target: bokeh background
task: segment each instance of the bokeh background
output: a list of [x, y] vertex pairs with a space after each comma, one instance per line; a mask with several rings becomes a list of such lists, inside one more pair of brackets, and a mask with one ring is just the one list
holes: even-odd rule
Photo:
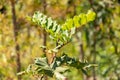
[[[120, 80], [120, 0], [0, 0], [0, 80], [18, 80], [18, 78], [17, 73], [20, 71], [24, 71], [27, 67], [29, 64], [33, 63], [33, 62], [36, 57], [41, 57], [45, 51], [40, 48], [40, 46], [44, 45], [45, 40], [44, 42], [46, 36], [46, 43], [45, 43], [49, 48], [53, 48], [54, 44], [55, 45], [53, 41], [49, 38], [48, 34], [44, 34], [44, 30], [41, 29], [40, 26], [36, 26], [31, 23], [26, 17], [28, 16], [32, 16], [35, 11], [39, 11], [43, 13], [57, 21], [59, 24], [63, 24], [67, 18], [72, 18], [72, 17], [81, 13], [85, 13], [90, 9], [96, 12], [96, 17], [95, 21], [91, 22], [90, 23], [79, 28], [78, 28], [76, 33], [73, 37], [71, 43], [63, 47], [59, 54], [63, 53], [64, 52], [70, 56], [73, 57], [88, 61], [90, 63], [94, 63], [98, 65], [98, 66], [89, 70], [88, 71], [88, 76], [85, 75], [80, 71], [75, 70], [77, 69], [71, 68], [71, 72], [68, 73], [68, 76], [69, 80]], [[38, 76], [32, 75], [26, 74], [28, 75], [22, 75], [22, 76], [21, 80], [38, 80]], [[48, 80], [52, 80], [54, 79], [49, 78], [48, 79]]]

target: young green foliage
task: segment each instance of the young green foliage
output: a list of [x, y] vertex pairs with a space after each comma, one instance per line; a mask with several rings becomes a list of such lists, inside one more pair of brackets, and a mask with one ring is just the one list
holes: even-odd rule
[[67, 21], [62, 25], [56, 24], [58, 23], [50, 18], [52, 17], [47, 18], [47, 16], [41, 13], [37, 12], [36, 11], [31, 19], [32, 21], [33, 22], [45, 29], [50, 35], [51, 38], [56, 41], [60, 44], [63, 44], [68, 42], [68, 40], [69, 42], [72, 36], [75, 32], [75, 28], [76, 28], [88, 23], [89, 22], [94, 20], [95, 18], [95, 13], [93, 11], [89, 10], [87, 14], [81, 13], [80, 15], [73, 17], [75, 18], [67, 19]]
[[82, 13], [77, 16], [74, 16], [73, 19], [67, 19], [67, 21], [62, 25], [62, 29], [67, 30], [69, 30], [74, 27], [79, 27], [83, 25], [88, 23], [89, 22], [94, 20], [96, 15], [93, 11], [89, 10], [87, 14]]
[[[70, 19], [66, 19], [68, 20], [63, 24], [61, 25], [57, 24], [57, 22], [53, 20], [52, 19], [51, 17], [47, 18], [47, 16], [41, 13], [37, 12], [35, 12], [31, 19], [32, 21], [33, 22], [40, 26], [44, 29], [49, 33], [51, 38], [58, 43], [58, 46], [52, 49], [51, 53], [56, 54], [59, 49], [64, 45], [68, 43], [71, 39], [73, 34], [75, 33], [75, 29], [79, 27], [88, 23], [89, 22], [94, 20], [95, 18], [95, 14], [94, 12], [89, 10], [87, 14], [81, 13], [81, 14]], [[69, 68], [69, 67], [73, 67], [79, 70], [83, 71], [83, 73], [87, 74], [86, 72], [86, 68], [93, 66], [95, 65], [92, 65], [86, 62], [81, 62], [78, 60], [74, 58], [69, 57], [65, 54], [62, 55], [62, 56], [53, 58], [53, 59], [52, 63], [48, 63], [47, 59], [46, 57], [42, 58], [36, 58], [33, 65], [36, 67], [35, 70], [32, 70], [32, 66], [28, 67], [29, 68], [25, 71], [23, 72], [27, 73], [31, 72], [32, 73], [37, 72], [37, 74], [41, 74], [46, 75], [50, 77], [56, 76], [55, 77], [59, 80], [63, 79], [62, 80], [66, 79], [66, 78], [62, 73], [66, 72]], [[63, 67], [66, 66], [68, 67]], [[45, 48], [44, 46], [43, 48]]]

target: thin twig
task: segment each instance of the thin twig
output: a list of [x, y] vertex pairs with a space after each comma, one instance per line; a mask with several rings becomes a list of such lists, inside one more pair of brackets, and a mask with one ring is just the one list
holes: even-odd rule
[[70, 41], [67, 42], [61, 45], [59, 45], [55, 48], [59, 50], [70, 42]]

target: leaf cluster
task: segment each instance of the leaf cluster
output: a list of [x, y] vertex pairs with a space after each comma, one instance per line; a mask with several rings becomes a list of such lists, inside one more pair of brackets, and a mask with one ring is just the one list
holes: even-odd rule
[[31, 19], [32, 21], [33, 22], [38, 25], [45, 29], [50, 35], [51, 38], [56, 41], [60, 44], [62, 44], [66, 43], [71, 40], [72, 35], [75, 33], [75, 28], [76, 28], [88, 23], [89, 22], [94, 20], [95, 19], [95, 15], [96, 15], [93, 11], [89, 10], [87, 14], [83, 13], [82, 13], [77, 16], [72, 17], [74, 18], [68, 19], [67, 19], [65, 23], [61, 25], [59, 24], [57, 24], [57, 22], [51, 19], [53, 18], [49, 17], [49, 19], [47, 16], [41, 13], [37, 12], [35, 12]]
[[[66, 77], [63, 75], [64, 72], [69, 71], [69, 67], [71, 67], [75, 68], [79, 70], [82, 70], [83, 72], [83, 73], [87, 74], [87, 68], [94, 66], [95, 66], [95, 65], [87, 63], [88, 62], [80, 62], [78, 59], [72, 58], [65, 54], [61, 55], [63, 56], [57, 57], [56, 57], [52, 64], [50, 64], [47, 62], [47, 58], [46, 57], [42, 58], [36, 58], [34, 62], [35, 63], [31, 65], [37, 66], [36, 67], [35, 72], [37, 72], [37, 74], [43, 74], [48, 76], [51, 77], [55, 76], [57, 79], [61, 79]], [[33, 67], [28, 67], [27, 71], [26, 72], [28, 73], [32, 71], [33, 71], [32, 68]]]

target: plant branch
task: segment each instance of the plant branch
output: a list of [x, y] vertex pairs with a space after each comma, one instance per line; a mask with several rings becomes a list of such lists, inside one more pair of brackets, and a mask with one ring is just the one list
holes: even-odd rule
[[70, 41], [67, 42], [67, 43], [60, 45], [57, 46], [56, 49], [60, 50], [60, 49], [69, 43]]
[[[16, 58], [17, 68], [17, 73], [21, 71], [21, 66], [20, 53], [19, 54], [20, 49], [19, 45], [17, 41], [18, 31], [19, 30], [18, 27], [16, 19], [15, 5], [15, 1], [14, 0], [10, 0], [12, 9], [12, 18], [13, 24], [14, 30], [13, 28], [14, 32], [14, 36], [15, 44]], [[21, 80], [21, 76], [18, 76], [18, 80]]]

